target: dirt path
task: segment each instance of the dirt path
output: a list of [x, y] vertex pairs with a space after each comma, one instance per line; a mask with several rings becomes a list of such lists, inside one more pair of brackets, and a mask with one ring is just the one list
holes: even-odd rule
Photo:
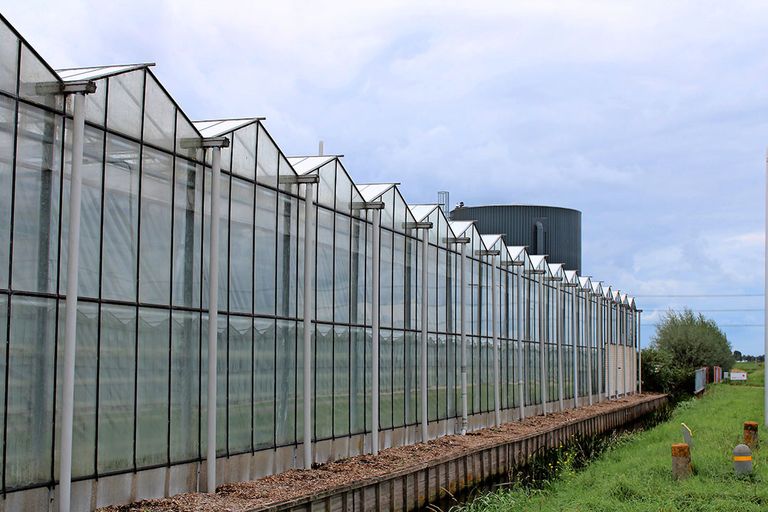
[[572, 422], [649, 399], [657, 395], [641, 394], [543, 416], [530, 417], [521, 422], [514, 422], [469, 433], [465, 436], [455, 435], [444, 436], [432, 441], [383, 450], [378, 456], [362, 455], [324, 464], [313, 470], [291, 470], [252, 481], [220, 485], [215, 494], [195, 493], [184, 493], [169, 498], [145, 500], [128, 505], [101, 508], [99, 512], [180, 512], [215, 511], [238, 512], [313, 495], [323, 491], [423, 464], [427, 461], [464, 453], [474, 449], [516, 439], [566, 423]]

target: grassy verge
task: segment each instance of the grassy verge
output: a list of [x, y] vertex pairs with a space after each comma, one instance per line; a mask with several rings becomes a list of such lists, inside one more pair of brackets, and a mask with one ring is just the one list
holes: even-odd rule
[[[756, 511], [768, 509], [768, 447], [754, 454], [754, 474], [750, 477], [736, 477], [732, 470], [731, 449], [741, 441], [743, 420], [761, 421], [762, 415], [762, 389], [758, 387], [719, 385], [713, 387], [702, 399], [681, 403], [669, 421], [650, 430], [628, 436], [581, 472], [564, 471], [561, 478], [544, 486], [543, 490], [510, 489], [483, 495], [460, 509], [466, 512], [514, 510], [531, 511], [721, 511], [725, 510]], [[680, 422], [685, 422], [694, 432], [693, 459], [695, 474], [687, 480], [677, 483], [671, 479], [671, 461], [670, 444], [681, 441]]]
[[765, 378], [765, 368], [763, 363], [753, 362], [737, 362], [734, 367], [734, 369], [742, 370], [747, 372], [747, 381], [735, 381], [730, 384], [740, 386], [764, 386]]

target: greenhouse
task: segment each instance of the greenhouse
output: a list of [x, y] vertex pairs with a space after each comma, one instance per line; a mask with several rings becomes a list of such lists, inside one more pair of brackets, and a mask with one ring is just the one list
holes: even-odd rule
[[53, 70], [4, 19], [0, 20], [0, 359], [2, 394], [2, 490], [10, 504], [47, 503], [50, 499], [100, 505], [211, 487], [335, 459], [575, 407], [637, 392], [639, 310], [631, 296], [518, 247], [507, 247], [500, 235], [480, 234], [471, 221], [452, 221], [438, 205], [409, 205], [397, 183], [358, 184], [337, 155], [285, 156], [259, 118], [191, 121], [154, 75], [150, 64]]

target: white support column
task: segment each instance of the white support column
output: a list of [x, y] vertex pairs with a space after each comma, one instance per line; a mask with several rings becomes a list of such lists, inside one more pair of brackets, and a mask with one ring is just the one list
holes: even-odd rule
[[423, 229], [422, 237], [421, 280], [422, 284], [421, 295], [421, 347], [422, 351], [420, 389], [421, 391], [421, 426], [422, 442], [426, 442], [429, 440], [428, 429], [428, 368], [427, 360], [428, 352], [428, 266], [429, 233], [428, 229]]
[[372, 373], [371, 381], [372, 385], [372, 427], [372, 454], [377, 455], [379, 451], [379, 427], [380, 423], [379, 412], [380, 387], [379, 383], [380, 329], [380, 224], [381, 213], [379, 209], [373, 210], [372, 263], [373, 268], [372, 285]]
[[614, 398], [618, 399], [619, 395], [619, 377], [618, 370], [619, 366], [620, 328], [620, 321], [618, 313], [618, 308], [616, 308], [616, 314], [614, 314], [614, 308], [615, 302], [611, 298], [609, 304], [610, 305], [612, 328], [612, 332], [615, 350], [614, 365], [614, 388], [613, 390]]
[[593, 387], [592, 383], [593, 379], [592, 351], [593, 335], [593, 326], [592, 319], [590, 291], [585, 291], [585, 298], [586, 306], [585, 321], [586, 337], [587, 341], [586, 346], [587, 350], [588, 378], [587, 388], [589, 405], [593, 405]]
[[604, 367], [602, 359], [602, 354], [604, 345], [603, 340], [603, 324], [602, 326], [603, 314], [601, 304], [601, 297], [599, 294], [595, 294], [596, 302], [596, 331], [597, 335], [596, 339], [598, 378], [598, 403], [603, 402], [603, 385], [604, 381], [603, 377]]
[[548, 287], [544, 284], [545, 275], [540, 278], [535, 278], [539, 291], [538, 297], [539, 307], [539, 338], [538, 342], [540, 381], [539, 394], [542, 407], [542, 414], [547, 415], [548, 367], [546, 359], [545, 335], [547, 320], [547, 306], [546, 297]]
[[579, 364], [579, 340], [581, 337], [581, 333], [579, 311], [579, 292], [578, 287], [575, 286], [573, 296], [573, 313], [572, 317], [573, 327], [573, 373], [574, 395], [574, 408], [579, 407], [579, 398], [578, 394], [579, 390], [579, 380], [578, 376]]
[[518, 345], [517, 349], [518, 354], [516, 367], [517, 369], [517, 378], [519, 401], [520, 420], [525, 419], [525, 402], [523, 360], [524, 355], [523, 344], [524, 335], [523, 302], [523, 292], [522, 294], [523, 281], [522, 276], [524, 271], [522, 265], [518, 267], [516, 275], [517, 289], [517, 337]]
[[627, 380], [629, 372], [627, 366], [628, 333], [629, 329], [627, 323], [627, 317], [624, 311], [621, 311], [624, 307], [619, 303], [618, 308], [621, 313], [623, 329], [622, 336], [623, 343], [622, 356], [622, 365], [623, 371], [622, 375], [623, 387], [623, 394], [625, 397], [628, 393], [628, 384]]
[[643, 338], [640, 338], [641, 330], [643, 324], [641, 322], [643, 313], [643, 309], [638, 309], [637, 312], [637, 392], [642, 394], [643, 390], [643, 351], [640, 345], [640, 340]]
[[316, 212], [314, 202], [315, 189], [313, 183], [305, 183], [304, 263], [303, 304], [303, 393], [304, 397], [303, 408], [303, 460], [305, 469], [311, 469], [313, 461], [313, 451], [312, 428], [313, 424], [312, 409], [312, 368], [314, 360], [312, 356], [312, 340], [314, 300], [315, 260], [315, 216]]
[[220, 177], [221, 155], [220, 147], [213, 147], [212, 152], [211, 198], [209, 250], [209, 310], [208, 343], [207, 422], [207, 483], [206, 492], [215, 494], [216, 486], [216, 434], [217, 426], [216, 422], [217, 408], [217, 345], [218, 323], [218, 275], [220, 200]]
[[491, 294], [492, 298], [491, 303], [492, 313], [491, 317], [492, 325], [492, 337], [494, 349], [493, 371], [494, 375], [494, 403], [495, 425], [498, 426], [501, 424], [501, 417], [500, 408], [501, 404], [500, 391], [501, 380], [500, 379], [500, 360], [498, 332], [498, 304], [496, 276], [496, 256], [491, 254]]
[[557, 346], [557, 370], [559, 411], [564, 411], [564, 406], [563, 360], [563, 328], [564, 316], [562, 294], [562, 287], [559, 279], [555, 288], [555, 301], [556, 331], [555, 333]]
[[461, 423], [461, 434], [466, 435], [468, 427], [468, 408], [467, 375], [466, 331], [466, 254], [466, 243], [463, 243], [461, 249], [460, 286], [460, 299], [461, 303], [460, 310], [460, 320], [461, 324], [460, 329], [461, 338], [460, 343], [460, 358], [462, 414]]
[[59, 481], [59, 511], [68, 512], [70, 508], [71, 496], [73, 420], [74, 412], [74, 389], [76, 354], [76, 330], [78, 299], [79, 248], [82, 178], [81, 172], [83, 157], [85, 110], [85, 91], [73, 94], [73, 113], [71, 161], [71, 175], [69, 201], [69, 219], [67, 257], [67, 275], [64, 350], [61, 424], [60, 438]]

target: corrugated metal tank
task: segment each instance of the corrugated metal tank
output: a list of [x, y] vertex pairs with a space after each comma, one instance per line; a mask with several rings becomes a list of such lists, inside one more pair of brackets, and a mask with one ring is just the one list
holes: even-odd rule
[[483, 234], [503, 234], [506, 245], [515, 246], [528, 246], [530, 254], [546, 254], [551, 263], [563, 263], [566, 269], [581, 271], [581, 211], [561, 207], [526, 205], [489, 205], [487, 206], [459, 206], [451, 211], [451, 219], [456, 220], [475, 220], [477, 229]]

